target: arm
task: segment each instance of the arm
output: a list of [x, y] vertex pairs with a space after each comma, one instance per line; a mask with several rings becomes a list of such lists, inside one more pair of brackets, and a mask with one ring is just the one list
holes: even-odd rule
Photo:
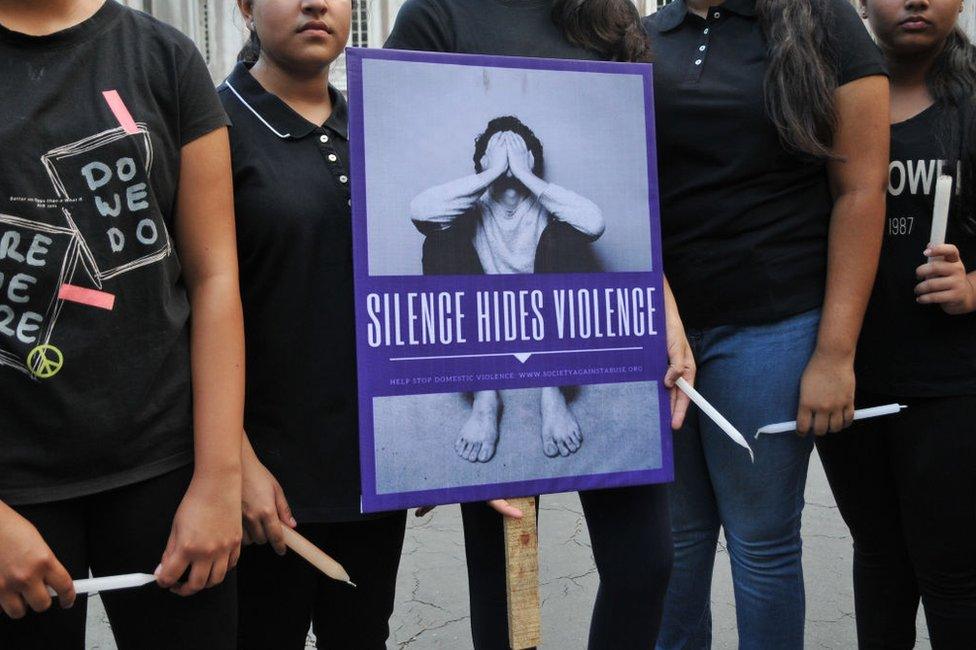
[[543, 180], [533, 174], [534, 157], [521, 136], [506, 132], [503, 137], [509, 152], [509, 162], [512, 173], [542, 204], [553, 217], [566, 223], [593, 240], [598, 239], [605, 230], [605, 221], [601, 210], [595, 203], [569, 190]]
[[889, 156], [889, 104], [887, 79], [873, 75], [847, 84], [836, 90], [838, 125], [834, 140], [834, 150], [838, 158], [828, 164], [831, 187], [835, 201], [830, 223], [827, 280], [825, 299], [816, 349], [802, 377], [797, 431], [804, 435], [812, 430], [818, 435], [838, 431], [850, 424], [853, 417], [855, 383], [853, 365], [855, 348], [876, 273], [882, 239]]
[[189, 580], [173, 590], [183, 596], [220, 583], [239, 557], [241, 537], [241, 432], [243, 428], [244, 352], [242, 313], [239, 288], [230, 155], [227, 128], [221, 128], [184, 145], [181, 152], [181, 169], [177, 200], [176, 238], [192, 309], [191, 351], [194, 415], [194, 439], [195, 467], [192, 480], [174, 519], [172, 530], [157, 576], [161, 586], [172, 587], [189, 566]]
[[562, 187], [552, 183], [547, 183], [545, 188], [537, 196], [542, 204], [550, 214], [559, 221], [563, 221], [593, 240], [599, 239], [605, 231], [605, 221], [601, 210], [593, 201]]
[[508, 170], [507, 150], [501, 143], [501, 134], [495, 134], [489, 142], [482, 164], [483, 171], [428, 189], [413, 199], [410, 207], [412, 220], [421, 232], [448, 228], [456, 218], [469, 210], [490, 185]]
[[491, 170], [487, 170], [479, 174], [474, 174], [425, 190], [411, 201], [410, 209], [411, 217], [416, 227], [423, 232], [430, 230], [447, 229], [455, 219], [468, 211], [485, 191], [500, 175]]

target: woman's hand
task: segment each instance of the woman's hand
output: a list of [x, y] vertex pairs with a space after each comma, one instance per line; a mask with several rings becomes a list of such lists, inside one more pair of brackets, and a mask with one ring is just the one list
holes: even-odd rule
[[[236, 565], [240, 555], [242, 535], [241, 506], [241, 491], [231, 476], [195, 474], [174, 518], [171, 533], [160, 565], [155, 572], [158, 584], [182, 596], [188, 596], [221, 583], [227, 572]], [[187, 582], [177, 585], [178, 581], [188, 568], [189, 576]]]
[[952, 244], [929, 245], [924, 254], [929, 257], [939, 258], [917, 267], [916, 274], [921, 282], [915, 287], [916, 301], [921, 304], [938, 304], [947, 314], [954, 315], [966, 314], [976, 311], [976, 280], [967, 271], [960, 258], [958, 248]]
[[245, 544], [255, 543], [260, 544], [269, 543], [277, 554], [284, 555], [287, 550], [282, 529], [283, 524], [293, 528], [297, 525], [281, 486], [269, 470], [260, 462], [246, 438], [242, 446], [242, 508], [244, 531], [243, 536]]
[[818, 349], [812, 356], [802, 376], [800, 388], [800, 404], [797, 416], [797, 431], [799, 435], [805, 436], [812, 431], [818, 436], [824, 436], [828, 431], [834, 433], [850, 426], [853, 421], [854, 409], [855, 378], [852, 355], [824, 353]]
[[694, 385], [696, 374], [696, 366], [693, 354], [679, 313], [678, 308], [666, 277], [664, 282], [667, 334], [667, 347], [669, 363], [669, 367], [665, 377], [665, 386], [669, 389], [672, 415], [672, 429], [676, 430], [682, 428], [690, 403], [690, 398], [676, 386], [677, 380], [683, 377], [689, 384]]
[[69, 608], [74, 604], [75, 594], [72, 579], [32, 524], [5, 504], [0, 503], [0, 607], [11, 619], [20, 619], [26, 615], [28, 608], [36, 612], [46, 611], [52, 605], [52, 599], [47, 590], [48, 585], [57, 593], [61, 608]]
[[[233, 186], [228, 129], [221, 128], [182, 145], [179, 188], [176, 199], [176, 241], [193, 316], [190, 333], [194, 434], [194, 475], [173, 520], [170, 537], [156, 574], [158, 583], [184, 597], [220, 583], [239, 557], [241, 538], [241, 451], [244, 399], [244, 339], [234, 215]], [[175, 586], [189, 567], [190, 571], [187, 583]]]

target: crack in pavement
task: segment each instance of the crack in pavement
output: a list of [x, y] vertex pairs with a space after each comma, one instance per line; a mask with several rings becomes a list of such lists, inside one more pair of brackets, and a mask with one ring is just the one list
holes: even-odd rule
[[458, 623], [468, 619], [470, 617], [466, 615], [459, 618], [448, 620], [441, 624], [436, 626], [424, 628], [404, 642], [398, 642], [400, 650], [402, 650], [414, 643], [427, 633], [430, 632], [442, 629], [452, 624]]

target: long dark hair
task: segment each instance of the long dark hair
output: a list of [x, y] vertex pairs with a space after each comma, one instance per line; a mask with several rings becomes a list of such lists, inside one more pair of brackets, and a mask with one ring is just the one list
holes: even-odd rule
[[237, 59], [239, 62], [252, 63], [256, 63], [261, 53], [261, 44], [256, 30], [249, 26], [249, 35], [248, 39], [238, 54]]
[[969, 234], [976, 234], [976, 118], [976, 49], [958, 25], [947, 39], [942, 50], [929, 72], [927, 83], [935, 101], [944, 111], [940, 135], [945, 151], [949, 173], [953, 173], [958, 166], [960, 170], [957, 181], [960, 186], [957, 212], [960, 218], [952, 220], [960, 224]]
[[832, 157], [833, 136], [837, 123], [834, 93], [837, 87], [837, 72], [832, 50], [833, 44], [829, 32], [831, 4], [822, 0], [757, 0], [756, 7], [759, 20], [767, 45], [768, 62], [764, 85], [766, 112], [776, 127], [782, 142], [789, 149], [823, 159]]
[[596, 53], [606, 60], [628, 62], [651, 62], [651, 51], [649, 38], [641, 23], [641, 17], [635, 5], [629, 0], [554, 0], [552, 11], [552, 20], [563, 32], [566, 38], [573, 44]]
[[259, 38], [255, 30], [250, 30], [250, 34], [248, 39], [238, 54], [237, 59], [239, 62], [252, 63], [256, 63], [261, 53], [261, 46]]

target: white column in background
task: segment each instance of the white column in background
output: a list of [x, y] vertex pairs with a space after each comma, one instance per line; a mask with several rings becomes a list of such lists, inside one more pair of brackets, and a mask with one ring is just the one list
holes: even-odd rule
[[966, 0], [961, 18], [960, 19], [960, 23], [971, 40], [976, 40], [976, 0]]

